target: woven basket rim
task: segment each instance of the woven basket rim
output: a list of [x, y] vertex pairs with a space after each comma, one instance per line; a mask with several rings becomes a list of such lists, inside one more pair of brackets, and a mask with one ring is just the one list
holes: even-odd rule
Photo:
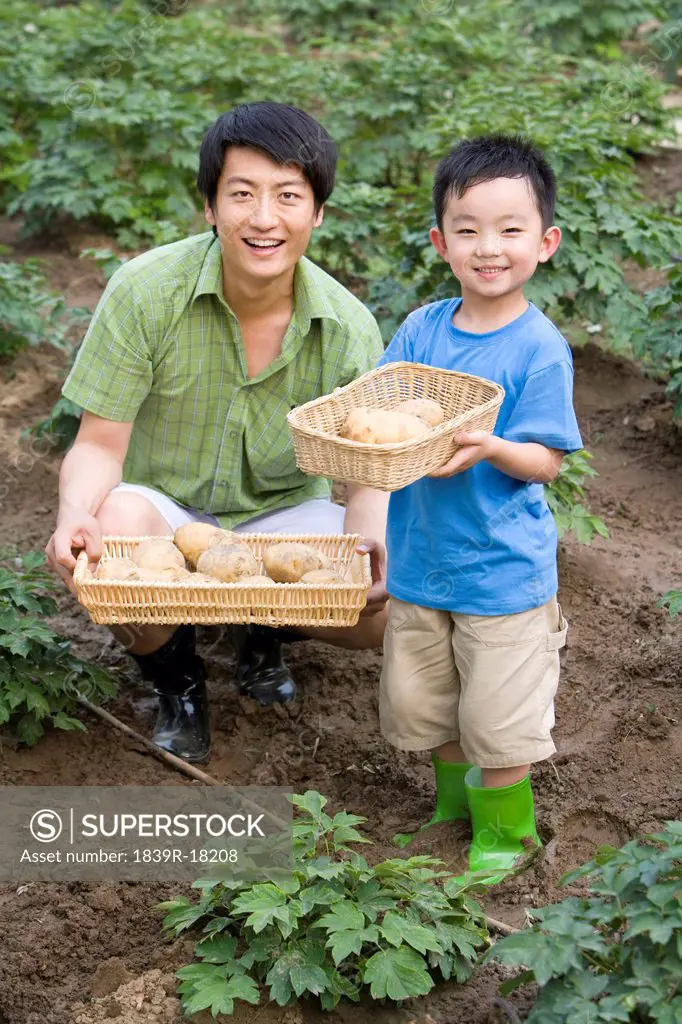
[[[314, 438], [330, 438], [343, 447], [353, 450], [367, 451], [368, 447], [365, 443], [343, 438], [336, 434], [313, 427], [301, 420], [302, 415], [310, 409], [320, 405], [334, 402], [337, 396], [357, 389], [359, 383], [405, 368], [424, 370], [439, 375], [460, 379], [467, 379], [485, 382], [494, 392], [491, 397], [475, 406], [475, 412], [479, 414], [496, 404], [501, 403], [505, 393], [504, 388], [496, 382], [476, 375], [407, 361], [397, 361], [380, 366], [330, 393], [312, 400], [297, 407], [287, 414], [287, 421], [290, 428]], [[422, 443], [436, 439], [470, 416], [474, 410], [470, 409], [446, 420], [437, 426], [430, 428], [427, 433], [404, 441], [371, 444], [372, 450], [390, 452], [395, 449], [407, 450]]]
[[[73, 574], [74, 581], [79, 588], [102, 589], [112, 585], [142, 588], [157, 587], [176, 589], [191, 588], [231, 590], [240, 589], [271, 591], [273, 586], [280, 588], [294, 588], [301, 592], [328, 590], [334, 592], [340, 590], [356, 592], [369, 590], [372, 584], [368, 557], [362, 561], [363, 578], [361, 582], [352, 581], [279, 583], [272, 581], [266, 584], [246, 583], [240, 581], [228, 582], [217, 580], [209, 582], [205, 580], [193, 581], [191, 577], [183, 580], [101, 580], [94, 577], [84, 579], [88, 563], [88, 552], [84, 549], [78, 555]], [[316, 541], [352, 541], [356, 544], [363, 539], [360, 534], [283, 534], [268, 532], [245, 532], [237, 535], [246, 542], [267, 541], [271, 543], [300, 542], [312, 544]], [[147, 540], [163, 540], [174, 541], [174, 534], [166, 535], [102, 535], [102, 545], [113, 542], [135, 543], [139, 544]]]

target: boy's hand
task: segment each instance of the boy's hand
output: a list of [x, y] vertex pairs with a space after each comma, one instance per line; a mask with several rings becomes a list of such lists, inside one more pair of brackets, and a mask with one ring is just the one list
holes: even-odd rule
[[455, 437], [455, 441], [462, 446], [449, 461], [439, 468], [427, 475], [432, 478], [440, 478], [451, 477], [472, 467], [481, 461], [490, 457], [493, 453], [494, 444], [496, 439], [494, 435], [487, 431], [460, 432]]
[[372, 578], [372, 586], [368, 593], [366, 605], [360, 616], [371, 616], [376, 614], [384, 608], [388, 600], [388, 594], [386, 590], [386, 550], [383, 544], [373, 539], [363, 538], [357, 546], [356, 551], [369, 554]]

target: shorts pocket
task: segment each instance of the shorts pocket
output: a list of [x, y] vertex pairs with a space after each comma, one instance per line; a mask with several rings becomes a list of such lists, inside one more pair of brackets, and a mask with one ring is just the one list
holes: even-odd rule
[[558, 630], [548, 633], [547, 638], [547, 651], [558, 651], [564, 647], [566, 643], [568, 628], [568, 624], [562, 612], [560, 604], [558, 607]]
[[397, 632], [413, 623], [417, 617], [419, 610], [419, 606], [391, 597], [388, 603], [388, 619], [386, 629], [392, 632]]

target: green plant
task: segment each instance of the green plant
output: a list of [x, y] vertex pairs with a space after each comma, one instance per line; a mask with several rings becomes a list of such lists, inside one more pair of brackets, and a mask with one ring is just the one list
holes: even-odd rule
[[55, 613], [57, 605], [50, 593], [58, 589], [55, 580], [41, 568], [45, 556], [34, 551], [16, 560], [13, 568], [0, 566], [0, 727], [8, 723], [22, 742], [32, 746], [43, 733], [47, 722], [61, 729], [86, 729], [85, 725], [73, 715], [78, 694], [96, 701], [105, 696], [115, 696], [117, 687], [107, 671], [85, 662], [70, 653], [70, 642], [53, 631], [45, 622], [45, 617]]
[[647, 58], [654, 57], [654, 67], [658, 68], [662, 65], [665, 82], [674, 86], [677, 82], [677, 73], [682, 55], [682, 44], [680, 36], [680, 20], [682, 16], [682, 4], [677, 0], [670, 0], [661, 5], [660, 26], [648, 35]]
[[[82, 409], [67, 398], [60, 396], [45, 419], [39, 421], [26, 431], [27, 435], [39, 438], [47, 436], [54, 440], [57, 450], [66, 450], [73, 444], [80, 426]], [[92, 259], [102, 271], [106, 280], [127, 260], [109, 248], [98, 249], [94, 248], [86, 248], [80, 252], [80, 257]], [[69, 370], [73, 364], [78, 351], [74, 349], [71, 354], [68, 365]], [[87, 319], [91, 314], [87, 313]]]
[[630, 304], [630, 315], [626, 310], [624, 322], [629, 335], [629, 345], [647, 371], [667, 380], [666, 392], [675, 400], [674, 417], [682, 419], [682, 264], [676, 263], [668, 269], [668, 279], [665, 285], [649, 291], [641, 297], [633, 297]]
[[73, 329], [83, 323], [91, 315], [84, 310], [69, 307], [61, 296], [47, 289], [39, 259], [28, 259], [22, 264], [3, 258], [9, 250], [0, 246], [0, 359], [11, 356], [28, 345], [36, 345], [46, 342], [60, 349], [68, 348], [73, 338]]
[[40, 439], [48, 437], [54, 441], [55, 451], [66, 451], [75, 441], [81, 422], [82, 409], [67, 398], [60, 396], [55, 403], [46, 418], [35, 423], [26, 432], [26, 437], [30, 436]]
[[595, 859], [561, 879], [566, 883], [589, 877], [592, 897], [571, 899], [532, 911], [533, 927], [502, 939], [487, 955], [509, 966], [525, 966], [527, 970], [502, 986], [503, 995], [532, 980], [540, 986], [539, 996], [527, 1019], [530, 1024], [599, 1024], [603, 1022], [631, 1022], [635, 1024], [678, 1024], [682, 1018], [682, 821], [666, 821], [664, 831], [628, 843], [620, 850], [610, 847], [600, 848]]
[[275, 15], [291, 39], [314, 38], [349, 39], [376, 31], [376, 23], [385, 26], [394, 21], [410, 7], [405, 0], [396, 0], [391, 5], [369, 0], [304, 0], [256, 0], [256, 5], [265, 13]]
[[671, 619], [682, 614], [682, 590], [672, 590], [667, 593], [657, 601], [657, 606], [667, 608]]
[[552, 483], [545, 486], [545, 492], [549, 507], [554, 516], [559, 537], [573, 530], [580, 543], [590, 543], [595, 534], [608, 538], [608, 529], [601, 518], [590, 513], [583, 503], [585, 499], [585, 483], [588, 478], [598, 475], [590, 464], [592, 456], [589, 452], [583, 450], [569, 454], [565, 457], [558, 475]]
[[92, 259], [102, 271], [107, 282], [118, 268], [124, 264], [128, 259], [117, 254], [110, 248], [86, 248], [80, 251], [80, 259]]
[[564, 0], [556, 4], [539, 4], [530, 0], [520, 0], [519, 8], [530, 29], [537, 37], [548, 40], [553, 47], [563, 53], [581, 54], [588, 50], [611, 57], [620, 56], [620, 43], [632, 36], [637, 28], [654, 19], [664, 18], [669, 4], [647, 0], [603, 0], [599, 4], [586, 0]]
[[364, 992], [376, 999], [400, 1000], [427, 993], [434, 985], [433, 973], [462, 982], [468, 980], [479, 949], [488, 939], [481, 910], [449, 873], [439, 870], [441, 862], [425, 856], [387, 860], [372, 867], [351, 846], [369, 842], [355, 828], [366, 819], [342, 811], [330, 817], [323, 810], [327, 800], [315, 791], [291, 798], [299, 813], [294, 823], [294, 868], [289, 879], [260, 883], [200, 880], [193, 884], [203, 892], [198, 904], [181, 897], [158, 905], [167, 912], [162, 927], [175, 935], [204, 921], [204, 938], [194, 949], [201, 961], [178, 970], [183, 1009], [187, 1015], [209, 1007], [214, 1015], [233, 1012], [234, 1000], [241, 999], [254, 1004], [259, 1001], [259, 986], [264, 984], [272, 1001], [284, 1007], [305, 996], [318, 996], [323, 1009], [330, 1010], [344, 997], [357, 1002]]

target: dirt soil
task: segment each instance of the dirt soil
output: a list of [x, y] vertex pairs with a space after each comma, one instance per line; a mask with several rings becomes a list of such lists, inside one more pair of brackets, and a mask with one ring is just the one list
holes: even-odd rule
[[[543, 852], [525, 874], [496, 888], [485, 900], [487, 913], [512, 925], [523, 925], [527, 908], [563, 898], [569, 891], [558, 887], [560, 875], [589, 858], [600, 843], [619, 844], [682, 815], [682, 711], [680, 630], [656, 604], [657, 596], [679, 583], [679, 557], [682, 546], [680, 487], [682, 441], [661, 386], [643, 377], [637, 369], [590, 344], [575, 352], [577, 408], [586, 446], [592, 450], [599, 475], [590, 487], [590, 505], [607, 523], [612, 537], [587, 547], [566, 539], [560, 549], [560, 599], [571, 628], [556, 709], [556, 756], [532, 769]], [[289, 647], [289, 662], [301, 688], [295, 705], [264, 710], [235, 694], [231, 645], [219, 629], [201, 629], [199, 645], [209, 664], [214, 745], [207, 771], [227, 784], [286, 784], [298, 792], [316, 788], [329, 797], [331, 810], [344, 809], [367, 816], [366, 832], [382, 855], [396, 855], [390, 837], [428, 819], [433, 805], [432, 773], [426, 755], [397, 754], [380, 738], [377, 717], [377, 688], [381, 654], [340, 652], [311, 641]], [[167, 1024], [180, 1020], [172, 972], [192, 958], [192, 941], [163, 939], [153, 904], [188, 889], [177, 884], [0, 884], [0, 1024], [93, 1024], [106, 1020]], [[46, 413], [57, 395], [60, 366], [46, 351], [32, 351], [0, 371], [0, 465], [10, 490], [1, 503], [0, 549], [42, 549], [51, 532], [57, 508], [58, 457], [35, 450], [30, 460], [17, 461], [19, 431]], [[52, 731], [32, 749], [0, 746], [0, 785], [126, 785], [193, 784], [86, 712], [87, 734]], [[235, 1020], [299, 1024], [404, 1024], [431, 1019], [439, 1024], [490, 1024], [507, 1018], [492, 1003], [504, 972], [487, 966], [467, 986], [440, 985], [428, 996], [403, 1007], [345, 1006], [324, 1016], [311, 1004], [284, 1011], [273, 1006], [240, 1008]], [[108, 709], [140, 732], [150, 734], [155, 709], [148, 689], [104, 627], [98, 627], [65, 595], [53, 625], [72, 639], [77, 653], [111, 667], [120, 678], [120, 695]], [[57, 267], [65, 283], [68, 268], [86, 278], [89, 302], [102, 286], [95, 272], [63, 252]], [[513, 1003], [523, 1017], [530, 996], [516, 995]]]

